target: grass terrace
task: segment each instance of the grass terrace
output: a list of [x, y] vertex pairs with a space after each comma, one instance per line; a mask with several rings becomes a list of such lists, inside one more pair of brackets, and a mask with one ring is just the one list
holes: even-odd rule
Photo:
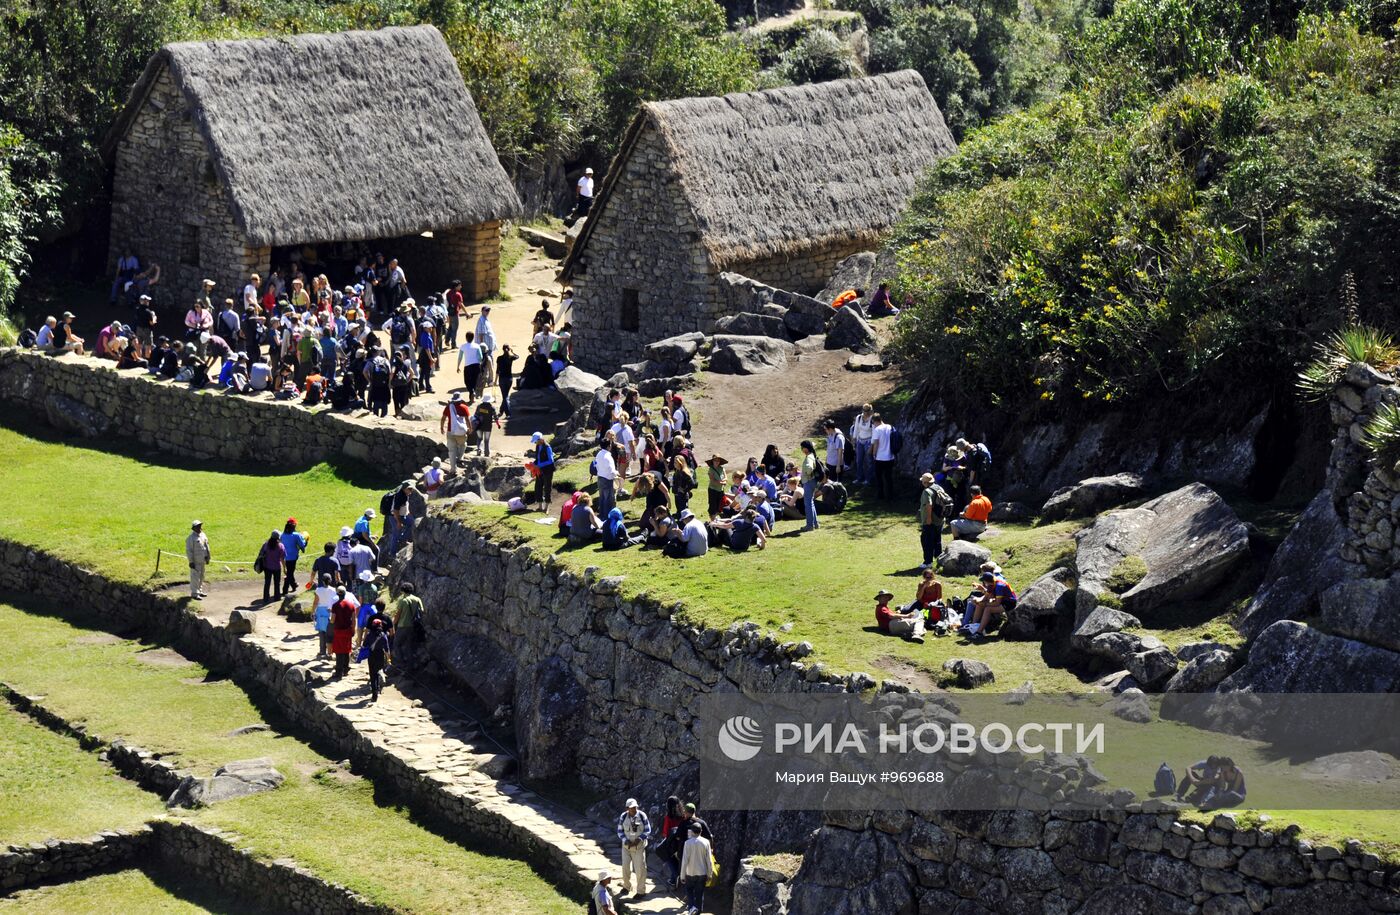
[[23, 890], [9, 897], [0, 898], [0, 913], [7, 915], [109, 915], [114, 912], [130, 912], [148, 915], [256, 915], [257, 910], [225, 899], [214, 898], [200, 887], [177, 881], [163, 873], [151, 874], [137, 868], [92, 876], [68, 882]]
[[[104, 633], [99, 621], [70, 610], [59, 616], [34, 606], [0, 605], [0, 640], [9, 646], [3, 678], [20, 692], [43, 695], [45, 706], [109, 740], [119, 737], [203, 774], [230, 760], [269, 756], [287, 779], [280, 788], [187, 814], [192, 820], [236, 832], [246, 846], [267, 859], [290, 857], [325, 879], [342, 884], [373, 901], [406, 912], [574, 912], [578, 907], [523, 862], [461, 845], [417, 823], [408, 812], [379, 797], [371, 783], [341, 767], [283, 729], [282, 723], [260, 711], [240, 688], [170, 650]], [[106, 767], [69, 744], [84, 777], [44, 783], [55, 817], [67, 802], [79, 809], [95, 807], [108, 815], [83, 822], [79, 836], [112, 827], [121, 804], [103, 802], [94, 787], [102, 783]], [[0, 821], [32, 838], [64, 832], [61, 827], [7, 802]], [[151, 799], [131, 812], [132, 823], [161, 812], [160, 801], [132, 787], [136, 800]], [[368, 842], [391, 867], [366, 867], [363, 852]], [[31, 777], [17, 782], [20, 794], [30, 794], [43, 756], [29, 766]], [[267, 722], [271, 729], [232, 736], [234, 729]]]

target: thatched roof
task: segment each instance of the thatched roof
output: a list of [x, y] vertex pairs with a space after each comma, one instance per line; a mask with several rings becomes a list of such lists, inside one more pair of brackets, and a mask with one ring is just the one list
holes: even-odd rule
[[392, 237], [483, 222], [519, 214], [521, 203], [489, 140], [454, 59], [440, 33], [431, 25], [249, 40], [174, 43], [154, 54], [108, 140], [109, 151], [123, 135], [166, 66], [189, 102], [240, 226], [254, 245], [279, 245]]
[[834, 81], [716, 97], [693, 98], [644, 104], [635, 118], [564, 271], [584, 256], [594, 227], [606, 221], [607, 200], [639, 135], [648, 129], [658, 131], [668, 151], [675, 177], [701, 228], [701, 243], [717, 268], [755, 258], [794, 253], [832, 239], [854, 239], [875, 246], [908, 201], [920, 176], [938, 159], [956, 150], [955, 142], [920, 74], [908, 70], [875, 77]]

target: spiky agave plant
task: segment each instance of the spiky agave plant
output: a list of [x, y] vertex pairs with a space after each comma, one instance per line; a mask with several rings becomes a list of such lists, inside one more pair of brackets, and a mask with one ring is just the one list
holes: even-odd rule
[[1324, 341], [1316, 344], [1313, 358], [1299, 374], [1297, 384], [1306, 398], [1312, 400], [1323, 400], [1330, 396], [1341, 381], [1348, 367], [1354, 362], [1363, 362], [1377, 369], [1386, 370], [1393, 368], [1400, 360], [1400, 351], [1390, 335], [1376, 328], [1364, 325], [1353, 325], [1334, 332]]
[[1382, 404], [1373, 413], [1365, 428], [1362, 444], [1372, 454], [1374, 462], [1387, 469], [1392, 468], [1400, 458], [1400, 407], [1389, 404]]

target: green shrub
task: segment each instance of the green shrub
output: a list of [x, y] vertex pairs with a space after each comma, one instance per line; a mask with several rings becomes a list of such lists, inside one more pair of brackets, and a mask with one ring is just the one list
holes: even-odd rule
[[1120, 598], [1117, 594], [1110, 592], [1106, 592], [1097, 596], [1097, 602], [1098, 606], [1108, 607], [1109, 609], [1122, 610], [1122, 602]]
[[1314, 357], [1298, 375], [1298, 387], [1309, 400], [1323, 400], [1332, 395], [1350, 365], [1360, 361], [1380, 370], [1390, 370], [1400, 361], [1400, 351], [1389, 334], [1369, 326], [1349, 326], [1333, 333], [1324, 341], [1316, 344]]
[[1382, 404], [1373, 413], [1365, 428], [1363, 444], [1371, 453], [1376, 462], [1388, 470], [1392, 468], [1400, 458], [1400, 407], [1389, 404]]
[[850, 47], [832, 31], [824, 28], [814, 28], [805, 32], [791, 49], [783, 54], [777, 71], [783, 78], [795, 83], [810, 83], [849, 78], [860, 75], [860, 70]]
[[1130, 555], [1125, 557], [1116, 564], [1105, 583], [1107, 588], [1115, 594], [1120, 595], [1130, 590], [1142, 581], [1148, 573], [1148, 566], [1141, 556]]

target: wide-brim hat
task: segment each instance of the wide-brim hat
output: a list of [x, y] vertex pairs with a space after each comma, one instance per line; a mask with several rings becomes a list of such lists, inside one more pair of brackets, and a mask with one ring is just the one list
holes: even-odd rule
[[369, 582], [373, 580], [374, 576], [372, 571], [367, 569], [359, 573], [358, 577], [360, 581]]
[[721, 465], [726, 465], [730, 462], [725, 458], [717, 454], [712, 454], [706, 461], [707, 464], [717, 462]]
[[494, 395], [487, 393], [482, 396], [481, 402], [485, 404], [494, 403]]
[[346, 537], [350, 536], [352, 532], [351, 528], [347, 526], [343, 526], [340, 530], [339, 537]]
[[879, 590], [873, 599], [880, 600], [894, 597], [893, 593], [887, 590]]

